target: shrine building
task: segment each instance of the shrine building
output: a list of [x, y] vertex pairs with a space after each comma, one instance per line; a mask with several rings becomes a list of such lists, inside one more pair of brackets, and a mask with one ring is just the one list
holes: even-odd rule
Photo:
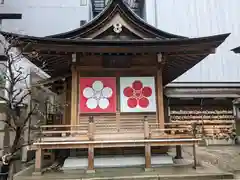
[[143, 154], [145, 158], [145, 168], [151, 168], [152, 164], [151, 159], [152, 154], [166, 153], [169, 146], [177, 146], [177, 156], [181, 156], [181, 145], [194, 145], [201, 140], [194, 132], [195, 127], [190, 124], [183, 126], [177, 123], [170, 123], [167, 100], [163, 93], [165, 86], [190, 69], [210, 54], [214, 53], [217, 47], [227, 38], [229, 34], [223, 34], [205, 37], [190, 38], [172, 34], [160, 30], [146, 23], [132, 11], [120, 0], [112, 0], [101, 13], [92, 20], [79, 28], [65, 33], [44, 37], [36, 37], [2, 32], [3, 36], [13, 36], [19, 39], [19, 48], [24, 47], [24, 55], [28, 57], [39, 67], [45, 61], [45, 66], [51, 78], [44, 82], [49, 85], [53, 91], [58, 92], [62, 99], [63, 108], [62, 117], [52, 125], [46, 124], [42, 125], [41, 136], [28, 148], [36, 150], [36, 171], [41, 171], [44, 163], [43, 157], [46, 150], [68, 149], [84, 149], [88, 160], [87, 168], [88, 172], [94, 172], [95, 168], [94, 164], [95, 154]]

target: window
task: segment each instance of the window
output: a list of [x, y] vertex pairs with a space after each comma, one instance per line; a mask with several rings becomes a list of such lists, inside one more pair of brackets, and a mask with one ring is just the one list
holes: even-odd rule
[[87, 0], [80, 0], [80, 6], [86, 6], [87, 4]]
[[0, 0], [0, 4], [4, 4], [4, 0]]
[[84, 26], [82, 25], [86, 24], [86, 20], [80, 20], [80, 26]]
[[2, 28], [2, 19], [0, 19], [0, 31]]
[[105, 5], [108, 5], [106, 4], [110, 1], [109, 0], [105, 0]]

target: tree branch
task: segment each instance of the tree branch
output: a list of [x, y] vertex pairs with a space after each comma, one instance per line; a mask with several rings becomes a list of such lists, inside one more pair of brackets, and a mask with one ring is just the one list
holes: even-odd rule
[[0, 120], [1, 121], [5, 123], [6, 124], [15, 131], [16, 131], [16, 128], [12, 126], [10, 122], [7, 121], [9, 120]]
[[32, 115], [34, 111], [35, 113], [35, 111], [37, 107], [36, 103], [33, 108], [28, 114], [24, 121], [22, 126], [21, 129], [25, 129], [23, 128], [25, 127], [27, 122], [30, 118]]
[[0, 99], [6, 102], [9, 102], [7, 101], [9, 100], [4, 97], [0, 96]]
[[16, 103], [14, 102], [15, 103], [15, 107], [18, 107], [19, 105], [23, 105], [23, 102], [25, 98], [31, 94], [30, 90], [29, 92], [22, 96], [19, 101], [16, 101]]

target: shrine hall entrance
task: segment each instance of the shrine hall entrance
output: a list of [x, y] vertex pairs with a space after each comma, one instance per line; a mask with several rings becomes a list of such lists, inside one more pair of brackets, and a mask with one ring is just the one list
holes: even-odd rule
[[[74, 98], [76, 110], [70, 106], [65, 109], [66, 118], [65, 124], [77, 125], [76, 130], [88, 130], [89, 121], [94, 121], [96, 134], [101, 133], [98, 137], [103, 140], [106, 135], [109, 139], [113, 133], [115, 139], [121, 139], [128, 135], [128, 139], [139, 137], [140, 133], [143, 137], [144, 121], [148, 121], [151, 128], [164, 127], [164, 103], [162, 79], [161, 70], [158, 69], [156, 65], [156, 55], [145, 55], [141, 54], [137, 55], [122, 55], [117, 58], [118, 62], [114, 62], [116, 56], [112, 56], [108, 55], [106, 59], [104, 55], [92, 56], [91, 61], [94, 65], [90, 68], [86, 68], [86, 65], [77, 66], [72, 74], [72, 77], [67, 78], [67, 92], [70, 92], [70, 96], [66, 95], [68, 104], [73, 103], [71, 100]], [[132, 65], [141, 62], [145, 65], [148, 58], [148, 64], [154, 64], [150, 67], [146, 68], [141, 65], [137, 68], [132, 68]], [[77, 116], [76, 120], [69, 112], [73, 113], [73, 109]], [[104, 62], [104, 66], [99, 66], [99, 59]], [[128, 64], [124, 65], [122, 64], [128, 58]], [[86, 58], [85, 63], [91, 63]], [[130, 61], [131, 65], [129, 66]]]

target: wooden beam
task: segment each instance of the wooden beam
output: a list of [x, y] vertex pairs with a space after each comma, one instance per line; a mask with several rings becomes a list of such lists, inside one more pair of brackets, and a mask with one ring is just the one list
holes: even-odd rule
[[35, 153], [35, 172], [41, 172], [42, 171], [43, 163], [43, 150], [40, 148], [38, 148]]
[[178, 52], [173, 52], [165, 53], [166, 56], [179, 56], [194, 55], [200, 55], [215, 54], [216, 52], [216, 48], [211, 48], [207, 49], [203, 49], [196, 51], [192, 51], [180, 52], [182, 51]]
[[[39, 54], [39, 55], [49, 57], [69, 57], [67, 58], [71, 59], [71, 53], [59, 52], [54, 51], [50, 52], [45, 51], [36, 52]], [[33, 52], [23, 52], [23, 55], [30, 55], [31, 57], [32, 53]]]
[[33, 44], [28, 50], [27, 48], [25, 52], [29, 51], [32, 52], [34, 48], [37, 51], [52, 51], [68, 53], [76, 52], [79, 53], [79, 52], [83, 53], [87, 52], [96, 53], [155, 53], [162, 52], [173, 53], [177, 52], [183, 54], [187, 53], [188, 54], [209, 54], [213, 53], [214, 50], [213, 46], [216, 46], [215, 43], [211, 43], [189, 44], [170, 44], [166, 45], [160, 44], [143, 44], [143, 42], [135, 43], [130, 44], [132, 45], [120, 44], [111, 44], [107, 45], [102, 43], [103, 44], [92, 44], [90, 45], [83, 42], [80, 44], [67, 44], [61, 45], [56, 43], [50, 44], [46, 43], [40, 44]]
[[164, 99], [163, 88], [162, 72], [162, 68], [157, 71], [156, 79], [157, 91], [156, 95], [157, 93], [157, 118], [159, 126], [160, 129], [164, 129], [165, 118], [164, 117], [164, 104], [163, 97]]
[[73, 126], [77, 125], [78, 115], [78, 87], [79, 83], [78, 80], [78, 72], [75, 66], [73, 66], [72, 69], [72, 78], [71, 95], [71, 125]]
[[[45, 149], [86, 149], [90, 146], [86, 143], [84, 144], [73, 142], [75, 143], [67, 142], [63, 142], [66, 144], [62, 144], [58, 142], [50, 142], [52, 143], [44, 144], [38, 144], [40, 145], [35, 144], [30, 146], [29, 150], [35, 150], [41, 147]], [[127, 143], [111, 143], [93, 144], [94, 148], [104, 148], [129, 147], [144, 147], [145, 145], [145, 143], [143, 142], [141, 143], [134, 141], [130, 143], [132, 144], [125, 142]], [[193, 142], [185, 141], [180, 141], [178, 142], [150, 142], [151, 146], [175, 146], [180, 144], [183, 145], [188, 145], [188, 146], [193, 144]], [[198, 142], [200, 141], [199, 139]], [[84, 141], [86, 141], [85, 139]]]
[[99, 66], [79, 66], [76, 68], [80, 71], [119, 71], [117, 72], [122, 71], [137, 71], [135, 70], [144, 71], [142, 70], [147, 71], [157, 71], [157, 67], [155, 66], [135, 66], [127, 68], [106, 68]]

